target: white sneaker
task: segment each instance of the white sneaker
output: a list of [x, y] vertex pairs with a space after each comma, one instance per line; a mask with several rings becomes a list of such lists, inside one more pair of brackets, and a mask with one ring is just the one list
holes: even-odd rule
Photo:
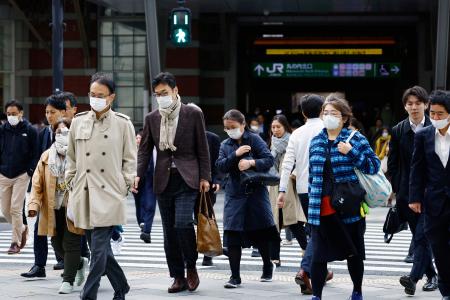
[[77, 286], [81, 286], [85, 280], [88, 267], [89, 263], [87, 258], [83, 257], [82, 260], [82, 265], [81, 269], [77, 270], [77, 272], [75, 278], [75, 283]]
[[281, 244], [284, 245], [292, 245], [293, 243], [293, 242], [286, 239], [282, 241]]
[[123, 246], [124, 242], [124, 236], [121, 236], [117, 241], [111, 240], [111, 245], [112, 251], [114, 255], [115, 256], [120, 255], [122, 246]]
[[63, 282], [59, 290], [59, 294], [70, 294], [73, 290], [73, 285], [72, 285], [68, 282]]

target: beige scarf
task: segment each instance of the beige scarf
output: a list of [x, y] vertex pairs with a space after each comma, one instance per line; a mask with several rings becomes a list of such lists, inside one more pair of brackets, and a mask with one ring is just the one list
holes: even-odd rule
[[181, 106], [181, 100], [178, 94], [177, 96], [177, 100], [169, 107], [165, 109], [159, 108], [159, 110], [161, 117], [160, 131], [160, 135], [159, 150], [163, 151], [168, 149], [172, 151], [176, 151], [178, 149], [173, 145], [176, 133], [177, 125], [177, 119], [178, 119]]

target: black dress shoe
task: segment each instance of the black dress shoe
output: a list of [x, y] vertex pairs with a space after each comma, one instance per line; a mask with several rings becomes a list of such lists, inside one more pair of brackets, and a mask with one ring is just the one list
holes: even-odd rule
[[151, 243], [151, 237], [150, 233], [148, 233], [142, 232], [140, 235], [140, 239], [146, 243]]
[[28, 278], [45, 278], [46, 276], [45, 268], [35, 265], [30, 269], [30, 271], [25, 273], [19, 274], [23, 277]]
[[406, 276], [402, 276], [399, 281], [402, 286], [405, 287], [405, 293], [409, 295], [414, 295], [416, 290], [416, 282], [415, 282], [411, 279], [409, 275], [404, 275]]
[[404, 258], [404, 262], [409, 263], [413, 263], [414, 261], [414, 255], [408, 255]]
[[129, 292], [130, 288], [127, 284], [126, 288], [123, 289], [119, 291], [116, 291], [114, 294], [113, 300], [125, 300], [125, 295]]
[[53, 267], [53, 270], [64, 270], [64, 261], [58, 261], [57, 264], [56, 263]]
[[432, 277], [427, 279], [427, 281], [423, 286], [422, 290], [425, 291], [435, 291], [438, 287], [438, 280], [437, 275], [436, 275]]

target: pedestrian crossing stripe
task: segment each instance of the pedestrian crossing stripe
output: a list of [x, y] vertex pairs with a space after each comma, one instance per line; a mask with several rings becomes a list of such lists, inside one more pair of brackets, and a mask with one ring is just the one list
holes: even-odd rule
[[[365, 274], [376, 274], [380, 273], [392, 275], [405, 274], [409, 273], [412, 265], [402, 262], [408, 251], [411, 238], [409, 230], [397, 233], [389, 245], [383, 239], [382, 224], [367, 224], [365, 239], [366, 253]], [[139, 239], [140, 228], [135, 225], [124, 226], [124, 235], [125, 242], [122, 248], [121, 254], [116, 257], [121, 266], [133, 268], [148, 268], [167, 269], [163, 240], [163, 232], [161, 224], [154, 224], [151, 235], [152, 243], [147, 245]], [[1, 231], [0, 236], [0, 264], [12, 264], [33, 265], [34, 259], [32, 240], [30, 240], [20, 254], [8, 255], [6, 252], [10, 245], [11, 231]], [[295, 239], [292, 245], [282, 245], [280, 253], [282, 267], [277, 269], [277, 272], [296, 272], [300, 265], [302, 251]], [[261, 258], [250, 257], [251, 249], [243, 249], [241, 264], [241, 270], [251, 269], [255, 270], [255, 266], [262, 266]], [[214, 257], [214, 267], [200, 267], [202, 257], [199, 253], [199, 269], [218, 268], [227, 270], [229, 262], [226, 256]], [[331, 269], [340, 270], [347, 270], [346, 261], [337, 261], [328, 264]], [[49, 241], [49, 255], [48, 264], [55, 264], [53, 249]], [[223, 233], [223, 227], [220, 223], [219, 228]], [[286, 237], [282, 231], [282, 238]]]

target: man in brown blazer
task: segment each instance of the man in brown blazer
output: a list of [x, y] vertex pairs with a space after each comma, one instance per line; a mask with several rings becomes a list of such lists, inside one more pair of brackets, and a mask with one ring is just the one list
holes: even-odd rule
[[[134, 188], [136, 193], [140, 178], [145, 175], [154, 146], [157, 150], [157, 157], [153, 179], [154, 189], [158, 202], [164, 230], [164, 247], [170, 275], [174, 280], [172, 286], [168, 288], [168, 293], [175, 293], [186, 290], [193, 291], [199, 286], [199, 280], [196, 268], [196, 262], [198, 255], [196, 248], [196, 237], [193, 224], [193, 218], [194, 208], [199, 190], [207, 192], [211, 178], [210, 162], [209, 153], [202, 112], [195, 108], [181, 103], [175, 78], [172, 74], [165, 72], [160, 74], [152, 81], [152, 86], [159, 108], [146, 116], [142, 138], [138, 153], [138, 170]], [[187, 278], [185, 278], [185, 265], [187, 270]]]

